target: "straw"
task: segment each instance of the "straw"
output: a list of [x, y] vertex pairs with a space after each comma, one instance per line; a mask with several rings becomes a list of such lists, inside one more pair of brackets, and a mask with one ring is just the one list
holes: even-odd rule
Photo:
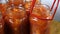
[[35, 4], [36, 0], [33, 0], [30, 8], [30, 14], [31, 14]]
[[58, 0], [57, 4], [54, 10], [54, 12], [52, 16], [52, 20], [53, 19], [56, 13], [57, 9], [59, 5], [59, 2], [60, 0]]
[[50, 10], [52, 11], [53, 8], [55, 3], [56, 3], [56, 0], [54, 0], [54, 1]]

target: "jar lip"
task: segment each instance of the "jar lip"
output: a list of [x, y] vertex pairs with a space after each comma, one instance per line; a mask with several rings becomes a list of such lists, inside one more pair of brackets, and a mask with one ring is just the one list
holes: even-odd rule
[[50, 10], [50, 6], [46, 4], [40, 4], [43, 5], [45, 7], [49, 10]]

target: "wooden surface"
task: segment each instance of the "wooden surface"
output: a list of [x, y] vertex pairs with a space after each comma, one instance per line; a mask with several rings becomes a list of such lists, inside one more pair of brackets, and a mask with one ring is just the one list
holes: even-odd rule
[[52, 21], [52, 23], [50, 25], [50, 34], [60, 34], [60, 22], [56, 21]]

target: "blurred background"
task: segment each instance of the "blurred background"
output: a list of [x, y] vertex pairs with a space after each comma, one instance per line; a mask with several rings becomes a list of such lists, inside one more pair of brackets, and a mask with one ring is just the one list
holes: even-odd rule
[[[50, 27], [50, 34], [60, 34], [60, 2], [56, 13], [54, 19], [51, 24]], [[46, 4], [50, 6], [51, 7], [54, 0], [41, 0], [42, 5], [43, 4]], [[54, 9], [56, 5], [57, 4], [55, 4]], [[57, 0], [57, 1], [58, 1], [59, 0]]]
[[[60, 21], [60, 3], [59, 6], [55, 15], [54, 20]], [[41, 1], [42, 4], [46, 4], [50, 6], [51, 7], [54, 0], [41, 0]], [[55, 4], [54, 8], [56, 6], [56, 2]], [[58, 1], [59, 0], [57, 0], [57, 1]]]

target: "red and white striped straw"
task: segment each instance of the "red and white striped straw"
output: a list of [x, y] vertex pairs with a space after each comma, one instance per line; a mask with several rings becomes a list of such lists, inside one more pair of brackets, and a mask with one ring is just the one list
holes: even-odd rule
[[55, 2], [56, 4], [56, 0], [54, 0], [54, 1], [50, 10], [51, 10], [51, 12], [54, 7]]
[[59, 5], [59, 2], [60, 0], [58, 0], [57, 4], [54, 10], [54, 12], [52, 16], [52, 20], [53, 19], [56, 13], [57, 9]]

